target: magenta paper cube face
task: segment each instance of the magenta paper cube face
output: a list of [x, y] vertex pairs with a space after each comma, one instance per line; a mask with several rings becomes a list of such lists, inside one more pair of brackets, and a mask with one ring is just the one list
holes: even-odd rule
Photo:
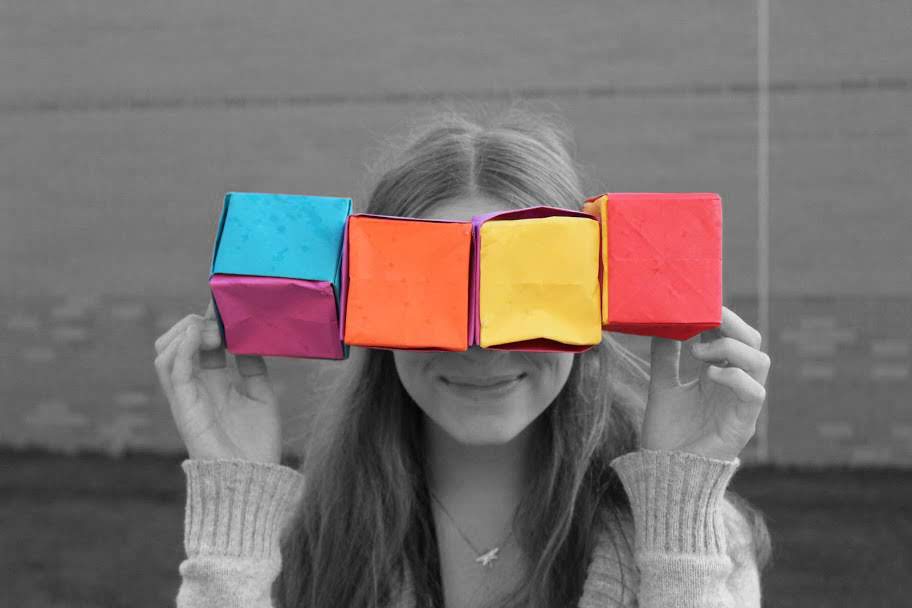
[[235, 354], [251, 354], [275, 356], [343, 359], [343, 353], [336, 316], [336, 304], [332, 282], [254, 276], [215, 274], [209, 281], [215, 304], [224, 325], [228, 351]]

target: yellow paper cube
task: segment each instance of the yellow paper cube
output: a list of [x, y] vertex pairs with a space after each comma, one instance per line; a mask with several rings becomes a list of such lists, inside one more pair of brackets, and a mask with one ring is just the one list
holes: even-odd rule
[[598, 222], [587, 218], [555, 216], [538, 218], [485, 222], [480, 226], [479, 283], [480, 346], [486, 347], [533, 339], [545, 339], [572, 345], [597, 345], [602, 339], [599, 283], [598, 279], [600, 234]]

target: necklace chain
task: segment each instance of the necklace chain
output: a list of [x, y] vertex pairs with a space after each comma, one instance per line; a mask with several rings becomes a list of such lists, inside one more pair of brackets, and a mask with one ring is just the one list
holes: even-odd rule
[[502, 542], [486, 552], [479, 551], [467, 536], [463, 532], [455, 520], [442, 503], [436, 496], [433, 491], [429, 490], [430, 496], [434, 499], [454, 525], [457, 531], [472, 549], [476, 555], [475, 561], [480, 563], [485, 567], [491, 567], [494, 560], [498, 558], [498, 553], [501, 547], [505, 545], [512, 536], [513, 532], [511, 528], [510, 532]]

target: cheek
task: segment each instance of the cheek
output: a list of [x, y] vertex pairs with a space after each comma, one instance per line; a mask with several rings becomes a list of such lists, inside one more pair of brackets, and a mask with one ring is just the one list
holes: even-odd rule
[[400, 381], [414, 401], [423, 407], [433, 396], [434, 391], [432, 374], [427, 371], [428, 355], [416, 352], [394, 350], [393, 354], [396, 368]]
[[537, 403], [542, 403], [546, 406], [551, 403], [560, 392], [566, 383], [572, 368], [573, 360], [573, 355], [569, 353], [536, 353], [531, 356], [537, 359], [535, 367], [536, 373], [531, 377], [532, 381], [529, 386], [530, 396]]

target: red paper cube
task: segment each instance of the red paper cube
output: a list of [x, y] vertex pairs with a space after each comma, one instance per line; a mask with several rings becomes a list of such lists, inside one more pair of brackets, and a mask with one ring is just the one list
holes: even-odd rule
[[684, 340], [721, 324], [722, 296], [722, 209], [719, 195], [712, 193], [645, 193], [611, 193], [590, 199], [584, 208], [600, 215], [603, 239], [602, 248], [603, 278], [602, 322], [604, 330], [641, 335], [656, 336]]

